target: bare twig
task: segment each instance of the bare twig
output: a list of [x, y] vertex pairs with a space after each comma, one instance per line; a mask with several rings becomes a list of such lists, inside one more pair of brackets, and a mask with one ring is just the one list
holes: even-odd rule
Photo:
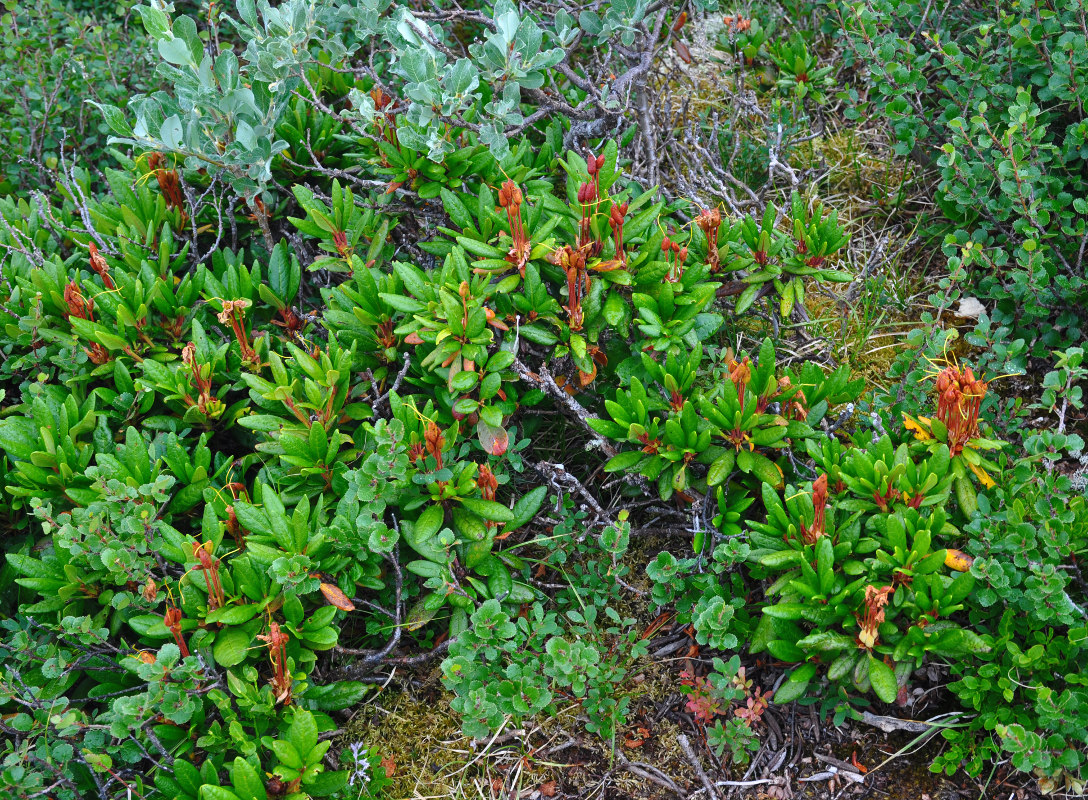
[[698, 759], [697, 755], [694, 751], [686, 734], [681, 734], [677, 737], [677, 741], [689, 762], [692, 766], [705, 789], [710, 797], [717, 799], [719, 796], [713, 784], [710, 780]]

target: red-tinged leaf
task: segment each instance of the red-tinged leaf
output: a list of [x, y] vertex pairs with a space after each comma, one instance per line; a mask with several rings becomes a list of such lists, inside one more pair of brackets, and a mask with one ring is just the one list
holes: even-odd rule
[[332, 584], [321, 582], [320, 589], [326, 600], [329, 604], [345, 611], [353, 611], [355, 608], [353, 603], [342, 590]]
[[542, 797], [554, 797], [557, 793], [557, 786], [556, 781], [553, 780], [540, 784], [539, 791]]
[[688, 64], [692, 63], [692, 59], [689, 48], [682, 42], [677, 41], [675, 44], [676, 51], [681, 60]]
[[480, 418], [477, 424], [478, 439], [485, 450], [491, 455], [500, 456], [506, 452], [509, 442], [509, 437], [505, 428], [492, 426]]
[[413, 332], [405, 337], [405, 343], [415, 345], [423, 344], [423, 340], [419, 337], [417, 333]]
[[395, 773], [396, 767], [396, 763], [392, 757], [386, 757], [381, 759], [380, 764], [383, 768], [387, 778], [391, 778]]

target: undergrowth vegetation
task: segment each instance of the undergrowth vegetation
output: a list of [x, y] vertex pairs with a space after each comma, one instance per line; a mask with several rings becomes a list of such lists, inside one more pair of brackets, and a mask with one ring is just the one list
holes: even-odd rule
[[718, 765], [770, 762], [763, 738], [778, 705], [810, 706], [826, 724], [921, 715], [939, 697], [933, 772], [988, 780], [1007, 762], [1044, 792], [1083, 793], [1088, 775], [1088, 612], [1084, 365], [1088, 42], [1083, 0], [948, 4], [855, 0], [736, 6], [619, 0], [573, 10], [559, 3], [434, 4], [430, 11], [395, 2], [51, 3], [44, 14], [6, 13], [1, 95], [14, 109], [0, 209], [0, 508], [4, 555], [0, 581], [0, 791], [10, 797], [235, 799], [392, 796], [397, 774], [425, 783], [352, 719], [398, 675], [426, 674], [468, 738], [490, 743], [559, 716], [571, 741], [602, 743], [610, 763], [641, 777], [652, 773], [625, 757], [653, 736], [637, 707], [648, 664], [684, 647], [684, 664], [667, 664], [674, 703]]

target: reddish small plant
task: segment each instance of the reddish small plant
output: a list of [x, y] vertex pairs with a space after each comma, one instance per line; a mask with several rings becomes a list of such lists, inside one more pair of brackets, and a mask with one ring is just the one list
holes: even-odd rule
[[109, 353], [103, 346], [98, 343], [92, 343], [89, 348], [85, 346], [84, 350], [91, 362], [97, 365], [103, 365], [111, 360]]
[[[751, 379], [751, 369], [750, 360], [747, 356], [741, 361], [731, 360], [728, 365], [729, 376], [737, 391], [739, 406], [743, 413], [746, 391]], [[739, 451], [746, 445], [751, 452], [755, 446], [747, 433], [738, 426], [732, 430], [724, 432], [725, 439]]]
[[333, 231], [333, 242], [338, 254], [344, 259], [349, 262], [354, 249], [350, 245], [347, 240], [346, 232], [338, 229]]
[[763, 714], [767, 709], [773, 696], [773, 691], [764, 694], [761, 687], [757, 687], [754, 693], [747, 695], [745, 706], [734, 709], [734, 715], [744, 721], [749, 728], [760, 723]]
[[285, 305], [279, 312], [282, 320], [273, 320], [272, 324], [285, 330], [289, 335], [294, 336], [304, 329], [310, 323], [304, 316], [300, 316], [291, 306]]
[[382, 322], [376, 329], [375, 332], [376, 339], [383, 349], [387, 350], [396, 348], [398, 340], [394, 332], [395, 326], [392, 319]]
[[729, 365], [729, 375], [737, 390], [739, 405], [742, 412], [744, 408], [746, 389], [751, 380], [751, 373], [750, 358], [746, 356], [739, 362], [732, 360]]
[[696, 676], [686, 671], [681, 672], [682, 685], [690, 690], [685, 705], [698, 722], [705, 724], [711, 722], [715, 716], [725, 713], [722, 707], [720, 698], [714, 696], [712, 687], [703, 676]]
[[291, 695], [292, 677], [287, 667], [286, 645], [290, 638], [288, 634], [280, 629], [279, 624], [272, 620], [268, 635], [257, 635], [257, 639], [266, 643], [273, 668], [273, 675], [270, 681], [276, 697], [276, 701], [288, 706], [291, 702]]
[[882, 512], [887, 513], [890, 509], [892, 505], [900, 496], [899, 490], [895, 487], [889, 486], [884, 492], [874, 491], [873, 496], [874, 501]]
[[[241, 549], [245, 547], [245, 532], [237, 518], [233, 505], [226, 505], [227, 519], [225, 523], [225, 530], [234, 540]], [[244, 484], [239, 482], [230, 482], [224, 485], [224, 489], [230, 492], [233, 502], [242, 499], [248, 502], [249, 498], [248, 492]]]
[[600, 172], [605, 163], [605, 159], [604, 155], [594, 156], [591, 152], [587, 158], [587, 172], [593, 183], [595, 196], [600, 197]]

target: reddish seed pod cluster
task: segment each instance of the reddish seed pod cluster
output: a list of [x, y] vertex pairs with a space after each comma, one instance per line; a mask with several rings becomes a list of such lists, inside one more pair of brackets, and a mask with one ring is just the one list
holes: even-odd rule
[[168, 208], [179, 210], [181, 215], [181, 224], [184, 228], [188, 218], [184, 210], [185, 203], [184, 196], [180, 183], [180, 178], [176, 170], [164, 168], [165, 158], [161, 153], [153, 152], [148, 156], [148, 164], [153, 171]]
[[[92, 298], [84, 298], [77, 284], [73, 281], [69, 281], [64, 290], [63, 297], [68, 309], [65, 314], [66, 318], [74, 317], [94, 322], [94, 304]], [[95, 342], [88, 348], [84, 346], [84, 351], [95, 365], [102, 365], [110, 360], [109, 352], [99, 343]]]
[[163, 619], [164, 626], [170, 631], [174, 639], [180, 650], [183, 657], [188, 657], [190, 654], [186, 643], [181, 631], [181, 625], [182, 615], [181, 610], [173, 606], [168, 606]]
[[613, 232], [616, 258], [623, 264], [626, 264], [626, 256], [624, 248], [623, 235], [623, 230], [625, 218], [629, 207], [629, 203], [626, 202], [622, 203], [614, 203], [611, 208], [609, 214], [609, 225]]
[[577, 194], [577, 199], [582, 207], [582, 215], [579, 228], [578, 248], [587, 250], [587, 258], [597, 257], [603, 248], [603, 243], [594, 236], [592, 228], [592, 220], [601, 199], [600, 184], [600, 173], [605, 161], [604, 155], [596, 156], [590, 152], [587, 158], [587, 171], [591, 181], [580, 184]]
[[736, 32], [744, 32], [750, 30], [751, 24], [751, 19], [747, 19], [739, 15], [734, 16], [726, 16], [722, 19], [726, 26], [731, 28]]
[[273, 675], [270, 681], [276, 696], [276, 700], [288, 706], [291, 702], [291, 693], [292, 677], [287, 667], [287, 661], [286, 646], [290, 637], [276, 622], [272, 620], [268, 635], [257, 635], [257, 639], [266, 643], [273, 668]]
[[214, 558], [211, 554], [212, 543], [208, 542], [203, 544], [193, 543], [193, 554], [198, 562], [198, 567], [204, 576], [207, 589], [208, 603], [208, 610], [212, 611], [225, 605], [225, 598], [219, 576], [220, 560]]
[[517, 268], [523, 278], [525, 274], [525, 266], [528, 261], [531, 250], [531, 244], [530, 239], [524, 227], [521, 215], [521, 206], [523, 202], [523, 195], [519, 187], [513, 181], [508, 179], [503, 184], [499, 191], [499, 204], [506, 212], [511, 236], [513, 243], [505, 259]]
[[820, 538], [826, 534], [826, 509], [828, 498], [828, 477], [825, 472], [813, 483], [812, 498], [814, 509], [814, 519], [811, 527], [806, 526], [802, 520], [801, 524], [802, 538], [805, 544], [815, 544]]
[[597, 199], [596, 185], [590, 183], [582, 183], [579, 187], [577, 194], [578, 203], [585, 205], [594, 203]]
[[498, 482], [496, 477], [488, 465], [480, 466], [476, 483], [483, 500], [494, 501], [496, 496], [498, 486]]
[[100, 276], [107, 290], [114, 290], [116, 287], [108, 271], [108, 265], [104, 258], [99, 252], [95, 243], [91, 242], [89, 245], [89, 262], [93, 271]]
[[858, 644], [868, 650], [872, 650], [877, 643], [879, 625], [885, 621], [885, 608], [889, 600], [889, 595], [893, 592], [893, 587], [889, 585], [878, 588], [868, 584], [865, 591], [865, 612], [864, 617], [857, 617], [861, 630], [858, 637]]
[[744, 406], [746, 388], [751, 379], [751, 373], [750, 358], [746, 356], [739, 362], [732, 360], [729, 365], [729, 370], [730, 378], [736, 387], [741, 411], [743, 412]]
[[582, 212], [579, 227], [578, 247], [587, 251], [591, 258], [601, 251], [601, 243], [595, 239], [592, 228], [592, 221], [598, 201], [598, 191], [595, 183], [584, 183], [579, 186], [577, 194], [577, 200], [581, 204]]
[[[390, 144], [399, 149], [396, 131], [396, 123], [395, 102], [393, 98], [383, 92], [380, 87], [376, 87], [371, 90], [370, 95], [376, 111], [381, 113], [376, 115], [374, 123], [380, 137], [384, 139]], [[384, 166], [389, 166], [387, 157], [383, 150], [381, 157]]]
[[[805, 421], [808, 413], [806, 396], [802, 390], [798, 389], [793, 395], [781, 412], [784, 417], [789, 420]], [[778, 380], [776, 397], [793, 389], [790, 379], [786, 375]], [[764, 407], [769, 404], [772, 398], [767, 398]], [[761, 402], [765, 399], [761, 397]]]
[[64, 290], [64, 300], [68, 307], [67, 317], [72, 317], [72, 316], [94, 322], [93, 309], [94, 305], [93, 300], [84, 298], [77, 284], [73, 281], [69, 281]]
[[665, 254], [665, 259], [669, 264], [669, 271], [665, 278], [666, 281], [674, 283], [681, 280], [688, 251], [688, 247], [681, 247], [678, 243], [674, 242], [666, 235], [662, 242], [661, 249], [663, 254]]
[[214, 399], [212, 393], [213, 385], [209, 368], [196, 362], [194, 342], [189, 342], [182, 350], [181, 357], [182, 363], [190, 369], [192, 380], [197, 390], [198, 397], [195, 401], [186, 394], [185, 399], [190, 406], [196, 406], [201, 413], [207, 413]]
[[591, 153], [587, 159], [587, 170], [591, 178], [593, 178], [595, 182], [599, 179], [599, 173], [604, 164], [605, 160], [604, 155], [595, 156]]
[[247, 363], [254, 364], [258, 363], [258, 357], [256, 352], [250, 344], [244, 327], [243, 320], [246, 308], [252, 303], [248, 300], [223, 300], [222, 305], [222, 310], [216, 317], [221, 324], [229, 324], [232, 328], [241, 351], [242, 360]]
[[707, 256], [707, 262], [712, 273], [720, 270], [720, 259], [718, 251], [718, 237], [722, 220], [720, 211], [716, 209], [704, 209], [696, 219], [696, 223], [702, 231], [707, 240], [708, 251]]
[[988, 389], [987, 383], [976, 377], [969, 366], [962, 370], [956, 366], [949, 366], [937, 375], [936, 384], [939, 396], [936, 417], [948, 430], [948, 446], [952, 455], [959, 454], [969, 440], [979, 435], [978, 421], [980, 407]]
[[424, 443], [427, 453], [435, 459], [437, 466], [439, 470], [443, 468], [443, 458], [442, 454], [445, 444], [445, 440], [442, 432], [438, 425], [433, 422], [428, 422], [424, 434]]
[[589, 290], [590, 282], [586, 267], [587, 249], [580, 248], [576, 250], [567, 245], [550, 255], [550, 260], [564, 270], [567, 279], [568, 301], [564, 308], [568, 314], [568, 322], [571, 331], [581, 331], [584, 318], [582, 304], [583, 299]]

